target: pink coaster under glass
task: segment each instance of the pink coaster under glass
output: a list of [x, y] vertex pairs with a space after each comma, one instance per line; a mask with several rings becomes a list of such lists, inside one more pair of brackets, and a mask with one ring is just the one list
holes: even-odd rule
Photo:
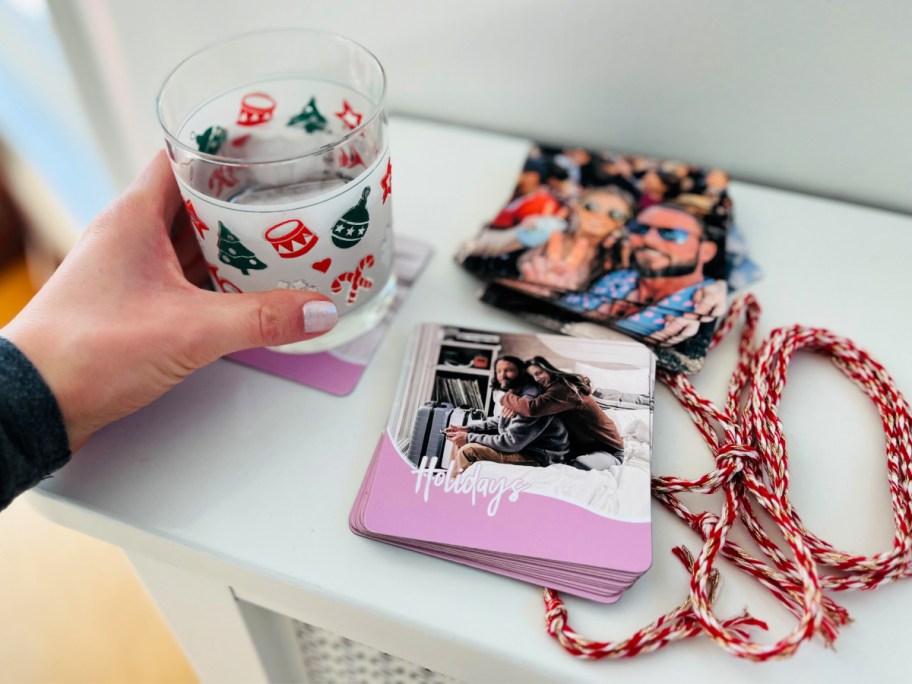
[[260, 348], [246, 350], [230, 355], [224, 358], [339, 396], [347, 395], [353, 391], [378, 347], [385, 337], [395, 316], [431, 257], [433, 250], [429, 244], [407, 238], [395, 238], [395, 267], [398, 284], [395, 299], [386, 316], [377, 326], [359, 338], [334, 349], [312, 354], [287, 354]]

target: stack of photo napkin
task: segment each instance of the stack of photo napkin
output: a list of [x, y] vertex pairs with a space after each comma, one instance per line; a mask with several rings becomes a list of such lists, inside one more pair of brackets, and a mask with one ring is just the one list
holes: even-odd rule
[[645, 345], [620, 336], [615, 340], [593, 340], [547, 334], [500, 333], [425, 323], [414, 331], [388, 427], [382, 434], [349, 518], [352, 531], [362, 536], [603, 602], [615, 602], [651, 565], [650, 474], [655, 357]]

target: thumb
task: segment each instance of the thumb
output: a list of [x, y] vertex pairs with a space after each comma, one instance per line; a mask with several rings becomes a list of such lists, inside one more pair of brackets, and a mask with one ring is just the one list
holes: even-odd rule
[[209, 301], [204, 309], [213, 352], [216, 358], [239, 350], [257, 347], [281, 345], [311, 339], [331, 330], [337, 324], [338, 316], [334, 303], [327, 296], [313, 292], [305, 292], [290, 290], [274, 290], [242, 294], [203, 292]]

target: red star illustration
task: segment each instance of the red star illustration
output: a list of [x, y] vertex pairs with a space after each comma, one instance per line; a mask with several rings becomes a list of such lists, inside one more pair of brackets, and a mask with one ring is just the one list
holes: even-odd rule
[[205, 239], [204, 233], [209, 230], [209, 227], [201, 220], [192, 204], [189, 200], [184, 200], [185, 206], [189, 215], [192, 226], [198, 231], [200, 239], [201, 240]]
[[348, 168], [353, 168], [359, 165], [363, 166], [365, 165], [357, 149], [352, 148], [351, 156], [346, 157], [343, 149], [343, 158], [342, 165]]
[[381, 187], [383, 191], [382, 203], [384, 204], [392, 191], [391, 176], [391, 161], [389, 158], [385, 175], [381, 180]]
[[340, 112], [336, 112], [335, 115], [340, 118], [348, 129], [352, 130], [356, 128], [361, 122], [363, 115], [354, 111], [346, 100], [343, 100], [343, 110]]

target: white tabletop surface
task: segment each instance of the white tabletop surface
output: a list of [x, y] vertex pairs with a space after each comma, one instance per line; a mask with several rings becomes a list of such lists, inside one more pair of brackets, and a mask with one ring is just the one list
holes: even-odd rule
[[[365, 632], [374, 619], [424, 633], [423, 656], [404, 647], [399, 653], [466, 679], [532, 677], [565, 681], [637, 676], [637, 681], [879, 681], [907, 678], [905, 652], [912, 623], [912, 583], [899, 583], [874, 592], [836, 596], [855, 618], [831, 651], [818, 641], [805, 644], [793, 659], [760, 665], [733, 658], [703, 637], [631, 661], [587, 663], [570, 658], [545, 632], [540, 588], [357, 537], [348, 531], [348, 513], [389, 411], [409, 332], [418, 322], [433, 321], [500, 330], [531, 330], [524, 323], [474, 300], [479, 283], [451, 260], [457, 245], [494, 214], [508, 196], [528, 148], [527, 141], [420, 121], [393, 119], [395, 229], [401, 234], [432, 241], [437, 252], [354, 393], [341, 399], [226, 361], [215, 362], [147, 408], [101, 432], [57, 476], [43, 483], [30, 497], [46, 515], [64, 524], [132, 549], [221, 576], [242, 596], [287, 604], [288, 612], [396, 651], [394, 635]], [[766, 276], [751, 288], [765, 308], [760, 330], [797, 322], [827, 327], [854, 339], [887, 366], [902, 389], [912, 392], [912, 359], [906, 302], [912, 289], [912, 217], [733, 182], [736, 215]], [[802, 354], [792, 366], [781, 410], [791, 453], [793, 500], [809, 527], [841, 548], [863, 553], [886, 550], [893, 536], [881, 431], [873, 406], [826, 361]], [[598, 639], [623, 638], [679, 603], [686, 594], [686, 574], [669, 549], [682, 542], [697, 551], [697, 537], [654, 503], [654, 567], [613, 607], [569, 598], [571, 622], [582, 634]], [[692, 475], [710, 468], [711, 460], [696, 431], [665, 388], [658, 389], [653, 460], [655, 472]], [[717, 613], [732, 616], [746, 606], [772, 626], [767, 642], [784, 636], [795, 622], [785, 610], [729, 565], [723, 564], [723, 587]], [[721, 401], [735, 357], [733, 340], [716, 350], [695, 382], [708, 396]], [[323, 597], [336, 607], [324, 615], [306, 608]]]

